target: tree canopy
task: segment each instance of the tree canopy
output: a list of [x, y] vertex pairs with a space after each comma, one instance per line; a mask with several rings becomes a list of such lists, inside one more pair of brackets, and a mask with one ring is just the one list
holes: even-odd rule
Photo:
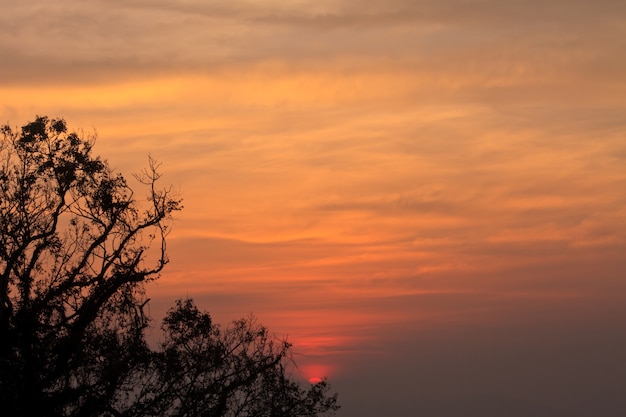
[[180, 199], [168, 188], [159, 188], [159, 165], [153, 161], [136, 178], [147, 189], [147, 198], [138, 200], [123, 176], [111, 169], [106, 161], [92, 154], [94, 139], [69, 131], [64, 120], [39, 117], [19, 129], [2, 126], [0, 148], [0, 398], [5, 416], [83, 416], [317, 416], [337, 411], [336, 394], [330, 394], [326, 381], [303, 387], [289, 375], [291, 344], [271, 336], [266, 329], [251, 318], [239, 320], [224, 328], [213, 323], [209, 314], [200, 311], [191, 300], [178, 300], [163, 320], [162, 342], [154, 349], [144, 337], [149, 323], [145, 284], [157, 278], [167, 262], [166, 239], [172, 215], [182, 208]]

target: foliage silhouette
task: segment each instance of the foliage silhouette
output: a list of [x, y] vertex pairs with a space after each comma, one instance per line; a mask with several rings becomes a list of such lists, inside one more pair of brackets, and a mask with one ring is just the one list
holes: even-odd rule
[[199, 311], [191, 300], [179, 300], [163, 320], [163, 343], [154, 350], [146, 342], [145, 331], [150, 321], [144, 310], [148, 301], [143, 285], [157, 277], [167, 263], [166, 238], [172, 214], [182, 208], [180, 200], [168, 189], [158, 189], [158, 164], [150, 160], [149, 167], [136, 177], [149, 190], [146, 201], [138, 202], [123, 176], [114, 172], [105, 161], [92, 155], [93, 138], [82, 139], [76, 132], [69, 133], [64, 120], [39, 117], [18, 130], [3, 125], [0, 147], [0, 398], [4, 416], [319, 416], [339, 409], [325, 381], [303, 388], [288, 376], [290, 344], [270, 337], [266, 329], [251, 319], [238, 320], [224, 330], [212, 323], [209, 314]]

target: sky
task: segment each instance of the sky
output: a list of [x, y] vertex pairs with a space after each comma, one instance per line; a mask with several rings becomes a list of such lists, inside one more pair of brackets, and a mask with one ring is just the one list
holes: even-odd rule
[[148, 287], [153, 317], [158, 320], [177, 297], [191, 297], [221, 324], [251, 314], [278, 336], [293, 342], [300, 379], [326, 376], [339, 395], [342, 417], [515, 417], [519, 416], [614, 417], [626, 412], [626, 135], [626, 2], [614, 0], [368, 0], [234, 0], [228, 1], [0, 0], [0, 123], [20, 126], [40, 115], [65, 118], [70, 128], [97, 135], [95, 151], [128, 177], [146, 167], [149, 155], [162, 163], [163, 180], [185, 199], [168, 239], [170, 262], [159, 280]]

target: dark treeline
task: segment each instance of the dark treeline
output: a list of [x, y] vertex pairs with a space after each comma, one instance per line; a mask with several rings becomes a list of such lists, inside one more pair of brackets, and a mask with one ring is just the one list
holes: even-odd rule
[[144, 309], [148, 302], [144, 284], [156, 278], [168, 262], [166, 247], [169, 220], [181, 207], [181, 201], [170, 189], [159, 188], [159, 165], [150, 159], [148, 168], [136, 176], [147, 192], [147, 199], [138, 199], [122, 175], [114, 172], [105, 161], [91, 153], [94, 139], [69, 132], [63, 119], [41, 117], [17, 130], [7, 126], [1, 128], [0, 157], [0, 398], [3, 416], [187, 416], [191, 417], [208, 416], [319, 416], [334, 413], [338, 408], [335, 394], [331, 394], [326, 382], [303, 386], [289, 375], [291, 345], [270, 335], [267, 330], [252, 319], [241, 319], [221, 329], [190, 300], [178, 300], [162, 321], [162, 342], [155, 349], [149, 346], [144, 335], [150, 322]]

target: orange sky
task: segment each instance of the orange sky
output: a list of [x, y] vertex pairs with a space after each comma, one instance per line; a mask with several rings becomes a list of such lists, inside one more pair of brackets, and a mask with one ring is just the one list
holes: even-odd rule
[[[626, 7], [620, 1], [422, 1], [418, 0], [354, 1], [156, 1], [0, 1], [0, 121], [19, 126], [39, 115], [65, 118], [72, 128], [98, 133], [96, 150], [127, 176], [145, 166], [149, 154], [163, 163], [164, 180], [181, 192], [185, 207], [176, 220], [169, 242], [171, 264], [150, 291], [155, 315], [159, 316], [176, 297], [192, 296], [221, 323], [251, 313], [278, 334], [290, 336], [304, 378], [328, 375], [342, 396], [345, 417], [439, 415], [487, 416], [522, 415], [614, 416], [625, 400], [611, 387], [626, 377], [624, 349], [626, 322]], [[484, 398], [498, 398], [490, 412], [483, 409]]]

